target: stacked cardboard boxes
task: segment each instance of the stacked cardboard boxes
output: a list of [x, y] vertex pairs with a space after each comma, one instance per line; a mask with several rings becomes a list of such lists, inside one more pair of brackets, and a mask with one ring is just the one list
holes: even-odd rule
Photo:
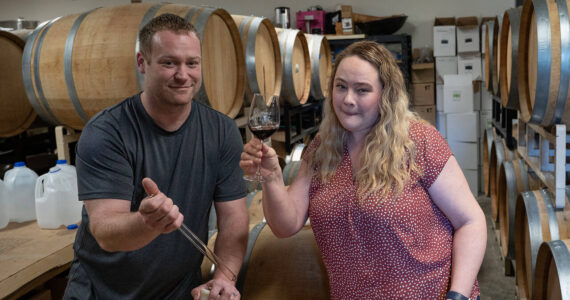
[[[429, 63], [416, 63], [412, 64], [412, 83], [411, 87], [412, 103], [414, 109], [420, 116], [433, 125], [436, 126], [435, 86], [435, 75], [434, 62]], [[414, 49], [413, 57], [415, 61], [419, 55], [419, 49]]]
[[482, 77], [481, 68], [480, 37], [477, 17], [465, 17], [461, 18], [436, 18], [434, 25], [434, 53], [436, 64], [436, 91], [437, 127], [446, 139], [465, 176], [474, 195], [478, 195], [479, 191], [480, 171], [480, 124], [481, 94], [480, 81]]

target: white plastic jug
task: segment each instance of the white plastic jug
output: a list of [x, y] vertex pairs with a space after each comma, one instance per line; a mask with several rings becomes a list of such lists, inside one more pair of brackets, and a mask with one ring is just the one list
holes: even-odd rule
[[35, 200], [34, 194], [35, 186], [38, 175], [32, 170], [26, 167], [25, 162], [16, 162], [13, 169], [8, 170], [4, 176], [5, 188], [9, 216], [10, 221], [21, 222], [31, 221], [36, 219]]
[[2, 180], [0, 180], [0, 229], [1, 229], [7, 226], [9, 222], [9, 217], [7, 205], [6, 200], [5, 186]]
[[36, 183], [35, 192], [35, 202], [38, 224], [40, 228], [51, 229], [56, 229], [63, 225], [68, 225], [76, 223], [81, 219], [81, 204], [78, 200], [77, 191], [76, 177], [69, 172], [65, 171], [58, 166], [51, 168], [49, 172], [39, 177]]
[[69, 165], [65, 159], [61, 160], [57, 160], [56, 167], [60, 167], [59, 168], [70, 177], [70, 182], [72, 186], [73, 190], [73, 197], [66, 200], [69, 200], [67, 207], [68, 209], [64, 211], [67, 213], [64, 218], [65, 224], [66, 225], [77, 223], [81, 221], [81, 217], [83, 205], [83, 202], [78, 199], [77, 173], [75, 166]]

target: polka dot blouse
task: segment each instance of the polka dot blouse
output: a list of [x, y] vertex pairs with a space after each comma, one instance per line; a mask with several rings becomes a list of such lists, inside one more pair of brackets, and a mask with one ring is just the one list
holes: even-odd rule
[[[315, 175], [311, 181], [309, 213], [311, 224], [327, 270], [333, 299], [443, 299], [450, 285], [453, 228], [448, 220], [432, 201], [427, 190], [436, 179], [452, 154], [446, 142], [434, 127], [414, 120], [410, 125], [410, 136], [416, 146], [416, 162], [423, 172], [421, 177], [414, 173], [405, 186], [403, 191], [397, 198], [391, 197], [382, 199], [378, 194], [362, 199], [357, 198], [357, 184], [353, 183], [352, 167], [348, 151], [345, 146], [344, 157], [331, 181], [324, 185]], [[315, 150], [320, 141], [318, 137], [307, 149], [307, 153]], [[471, 297], [475, 299], [479, 293], [478, 285], [476, 281]]]

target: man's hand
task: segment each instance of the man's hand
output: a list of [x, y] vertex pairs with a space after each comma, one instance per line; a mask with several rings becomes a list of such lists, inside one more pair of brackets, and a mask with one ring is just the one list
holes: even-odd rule
[[200, 297], [202, 289], [209, 290], [209, 295], [208, 300], [236, 300], [241, 298], [240, 294], [237, 290], [235, 286], [233, 281], [226, 280], [221, 278], [216, 278], [218, 279], [213, 279], [193, 289], [191, 293], [194, 300], [204, 299]]
[[161, 192], [155, 182], [148, 178], [144, 178], [142, 182], [143, 187], [148, 196], [144, 199], [142, 201], [139, 208], [139, 212], [143, 218], [146, 225], [155, 230], [161, 233], [169, 233], [179, 228], [183, 222], [184, 216], [179, 211], [178, 206], [174, 205], [173, 201]]

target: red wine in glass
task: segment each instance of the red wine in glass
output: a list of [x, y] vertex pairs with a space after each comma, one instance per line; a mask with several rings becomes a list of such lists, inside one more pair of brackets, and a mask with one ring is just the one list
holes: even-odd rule
[[269, 124], [271, 125], [264, 125], [254, 126], [248, 125], [249, 128], [252, 133], [258, 138], [263, 141], [268, 138], [276, 131], [279, 129], [279, 124], [275, 125], [273, 124]]
[[[248, 127], [255, 136], [263, 142], [272, 135], [275, 131], [279, 129], [280, 117], [278, 96], [273, 96], [269, 102], [266, 102], [265, 98], [260, 94], [255, 93], [252, 99], [248, 117]], [[247, 175], [243, 178], [250, 181], [264, 182], [263, 178], [261, 174], [260, 166], [258, 164], [257, 171], [254, 175]]]

